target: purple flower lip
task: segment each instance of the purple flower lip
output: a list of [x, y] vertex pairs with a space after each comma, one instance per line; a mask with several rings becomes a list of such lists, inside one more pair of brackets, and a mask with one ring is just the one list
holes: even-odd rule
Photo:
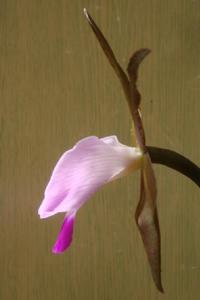
[[58, 161], [53, 171], [49, 182], [46, 188], [44, 198], [38, 211], [40, 218], [47, 218], [58, 213], [66, 213], [65, 219], [57, 240], [52, 251], [55, 253], [60, 253], [67, 249], [71, 243], [76, 212], [85, 202], [89, 200], [96, 191], [109, 182], [124, 176], [133, 171], [137, 170], [141, 167], [142, 159], [142, 154], [139, 148], [129, 147], [120, 143], [116, 136], [112, 136], [101, 138], [91, 136], [81, 140], [70, 150], [64, 153]]
[[66, 216], [64, 220], [63, 224], [59, 233], [57, 240], [52, 249], [52, 252], [56, 254], [59, 254], [64, 252], [70, 245], [72, 241], [73, 235], [74, 224], [75, 216], [76, 213], [75, 212], [70, 215], [71, 216]]

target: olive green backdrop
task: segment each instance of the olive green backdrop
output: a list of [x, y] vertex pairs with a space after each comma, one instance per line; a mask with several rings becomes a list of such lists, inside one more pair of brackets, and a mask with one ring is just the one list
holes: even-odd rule
[[148, 144], [174, 149], [199, 163], [200, 59], [200, 1], [190, 0], [165, 1], [133, 0], [92, 1], [46, 0], [35, 1], [19, 0], [0, 0], [0, 184], [0, 300], [100, 300], [159, 299], [182, 300], [199, 299], [200, 295], [200, 194], [198, 188], [186, 178], [164, 167], [155, 166], [158, 185], [158, 202], [162, 236], [162, 270], [165, 295], [159, 294], [154, 287], [141, 241], [134, 220], [134, 213], [139, 197], [139, 173], [109, 184], [97, 193], [78, 213], [73, 244], [66, 253], [56, 256], [50, 252], [63, 219], [60, 215], [41, 221], [37, 214], [45, 186], [56, 161], [62, 153], [80, 139], [89, 135], [106, 136], [116, 134], [122, 143], [131, 145], [131, 119], [119, 82], [109, 65], [83, 15], [83, 8], [87, 7], [111, 44], [124, 69], [131, 54], [140, 47], [148, 47], [153, 50], [141, 67], [139, 84], [142, 95], [142, 109]]

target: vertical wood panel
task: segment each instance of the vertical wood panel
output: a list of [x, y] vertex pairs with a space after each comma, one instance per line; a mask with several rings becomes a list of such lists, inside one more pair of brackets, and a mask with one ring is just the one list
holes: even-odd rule
[[[107, 37], [124, 68], [132, 52], [141, 47], [149, 47], [153, 52], [142, 65], [139, 83], [143, 98], [142, 108], [148, 143], [173, 149], [180, 152], [199, 163], [200, 61], [199, 57], [200, 49], [199, 27], [200, 23], [200, 1], [185, 0], [151, 1], [145, 0], [57, 1], [1, 0], [0, 19], [0, 212], [1, 237], [0, 260], [0, 299], [11, 300], [66, 299], [80, 300], [163, 299], [153, 285], [142, 244], [134, 222], [134, 212], [139, 196], [139, 175], [135, 174], [105, 187], [93, 197], [80, 211], [77, 218], [73, 243], [69, 251], [57, 257], [50, 252], [63, 217], [59, 215], [47, 220], [39, 220], [37, 210], [43, 195], [43, 191], [55, 162], [63, 151], [85, 136], [91, 135], [104, 136], [116, 134], [122, 143], [131, 144], [130, 129], [130, 116], [118, 81], [114, 75], [83, 16], [82, 8], [87, 7]], [[198, 299], [200, 295], [199, 289], [200, 267], [199, 213], [200, 209], [199, 190], [193, 183], [170, 170], [155, 166], [160, 196], [158, 201], [162, 235], [162, 259], [163, 281], [166, 292], [165, 299], [176, 300]]]

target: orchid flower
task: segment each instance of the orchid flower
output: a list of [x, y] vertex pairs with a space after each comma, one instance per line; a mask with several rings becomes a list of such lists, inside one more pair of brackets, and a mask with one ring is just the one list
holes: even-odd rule
[[[53, 253], [61, 253], [69, 247], [72, 241], [74, 225], [77, 212], [92, 196], [98, 190], [107, 183], [140, 169], [141, 175], [141, 183], [140, 200], [136, 210], [135, 217], [144, 245], [152, 272], [153, 279], [159, 291], [163, 292], [161, 280], [160, 234], [159, 224], [156, 204], [157, 192], [156, 180], [152, 166], [152, 162], [164, 164], [177, 170], [189, 177], [199, 185], [200, 183], [199, 168], [181, 155], [169, 150], [146, 146], [145, 137], [141, 116], [140, 107], [140, 103], [141, 97], [136, 85], [137, 80], [138, 68], [143, 59], [150, 53], [150, 49], [141, 49], [134, 53], [129, 62], [127, 70], [128, 76], [122, 69], [115, 57], [113, 52], [104, 36], [85, 8], [84, 13], [102, 48], [114, 70], [119, 78], [127, 100], [132, 117], [134, 128], [134, 147], [127, 146], [120, 143], [115, 135], [102, 138], [94, 136], [87, 137], [81, 140], [71, 149], [65, 152], [57, 162], [45, 191], [45, 195], [38, 212], [41, 218], [47, 218], [58, 213], [65, 213], [64, 221], [53, 248]], [[192, 169], [194, 172], [187, 171]]]
[[55, 167], [48, 185], [47, 186], [44, 199], [39, 209], [39, 214], [41, 218], [46, 218], [61, 212], [66, 213], [65, 219], [57, 240], [53, 248], [53, 253], [60, 253], [67, 249], [72, 241], [73, 229], [76, 213], [83, 204], [90, 199], [93, 194], [100, 188], [107, 183], [123, 176], [130, 172], [141, 168], [142, 160], [142, 154], [139, 148], [126, 146], [120, 143], [115, 135], [103, 138], [99, 138], [94, 136], [90, 136], [79, 141], [73, 148], [62, 155]]

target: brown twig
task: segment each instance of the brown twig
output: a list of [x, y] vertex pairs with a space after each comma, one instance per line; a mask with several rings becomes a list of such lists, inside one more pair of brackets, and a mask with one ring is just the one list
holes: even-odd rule
[[152, 163], [165, 165], [166, 166], [175, 170], [188, 177], [189, 178], [200, 187], [200, 168], [190, 160], [182, 155], [174, 151], [167, 149], [159, 148], [157, 147], [147, 146], [148, 151], [151, 158]]

